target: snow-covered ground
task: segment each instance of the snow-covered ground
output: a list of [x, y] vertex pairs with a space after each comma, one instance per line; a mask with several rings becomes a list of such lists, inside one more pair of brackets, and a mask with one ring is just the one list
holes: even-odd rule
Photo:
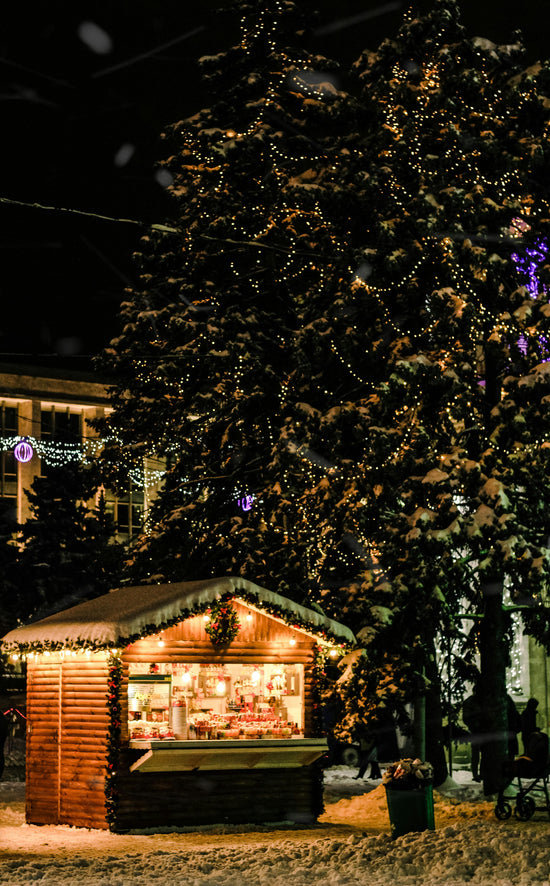
[[37, 882], [54, 886], [225, 886], [339, 886], [360, 884], [375, 886], [550, 886], [550, 820], [547, 812], [538, 812], [527, 822], [496, 820], [493, 802], [487, 802], [467, 772], [454, 773], [455, 784], [435, 794], [436, 829], [391, 839], [384, 789], [380, 782], [354, 781], [354, 769], [335, 767], [326, 771], [325, 786], [326, 809], [317, 826], [309, 828], [219, 825], [194, 831], [154, 834], [143, 832], [120, 835], [61, 826], [31, 826], [24, 823], [24, 784], [13, 780], [0, 783], [0, 886], [34, 886]]

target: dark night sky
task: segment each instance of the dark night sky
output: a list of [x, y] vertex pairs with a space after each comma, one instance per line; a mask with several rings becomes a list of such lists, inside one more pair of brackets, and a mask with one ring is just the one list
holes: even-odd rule
[[[237, 42], [238, 30], [231, 31], [216, 13], [222, 0], [115, 0], [111, 4], [92, 0], [35, 0], [34, 4], [13, 3], [3, 12], [0, 36], [0, 101], [3, 161], [0, 165], [0, 197], [145, 221], [164, 221], [168, 203], [161, 183], [155, 178], [155, 161], [162, 156], [158, 137], [165, 124], [184, 118], [210, 102], [199, 80], [196, 58], [218, 52]], [[123, 290], [134, 274], [131, 255], [139, 239], [139, 228], [70, 215], [4, 204], [0, 204], [0, 355], [20, 355], [59, 354], [68, 364], [100, 349], [117, 330], [116, 315]], [[319, 0], [314, 47], [347, 65], [366, 47], [375, 49], [384, 37], [396, 33], [408, 0]], [[462, 20], [469, 34], [509, 43], [514, 29], [522, 29], [530, 62], [547, 55], [540, 0], [461, 0]], [[429, 8], [429, 0], [422, 0], [421, 8]]]

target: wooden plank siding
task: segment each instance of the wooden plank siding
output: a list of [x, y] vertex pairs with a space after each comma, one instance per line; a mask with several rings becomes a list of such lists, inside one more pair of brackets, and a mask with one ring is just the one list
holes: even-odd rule
[[42, 657], [37, 663], [28, 661], [27, 668], [26, 802], [26, 821], [35, 824], [59, 823], [59, 725], [61, 664]]
[[106, 700], [108, 668], [105, 660], [96, 656], [90, 662], [82, 656], [60, 660], [56, 655], [53, 661], [44, 657], [27, 663], [27, 798], [26, 821], [36, 824], [69, 824], [82, 827], [107, 828], [105, 816], [105, 783], [108, 718]]
[[105, 811], [105, 779], [109, 717], [106, 703], [108, 668], [105, 660], [84, 660], [68, 659], [62, 663], [63, 674], [61, 706], [60, 806], [60, 822], [85, 827], [106, 828]]
[[[229, 648], [230, 653], [236, 647], [246, 654], [263, 649], [273, 656], [273, 661], [279, 661], [278, 655], [288, 655], [292, 650], [311, 649], [316, 641], [305, 634], [298, 633], [291, 627], [263, 613], [253, 610], [235, 601], [231, 601], [240, 621], [239, 633]], [[190, 650], [198, 648], [209, 652], [209, 662], [223, 660], [224, 650], [220, 650], [211, 643], [205, 630], [203, 615], [190, 618], [164, 631], [159, 635], [135, 642], [127, 652], [133, 654], [148, 653], [158, 651], [158, 641], [160, 635], [166, 644], [171, 643], [174, 649], [179, 648]], [[290, 644], [291, 639], [296, 640], [296, 646]], [[251, 615], [252, 619], [248, 620], [246, 615]]]
[[278, 822], [313, 823], [322, 811], [322, 781], [317, 764], [296, 769], [232, 770], [196, 772], [129, 773], [129, 762], [123, 759], [122, 773], [119, 777], [120, 798], [118, 808], [116, 831], [122, 831], [131, 829], [185, 827], [224, 823], [255, 823]]

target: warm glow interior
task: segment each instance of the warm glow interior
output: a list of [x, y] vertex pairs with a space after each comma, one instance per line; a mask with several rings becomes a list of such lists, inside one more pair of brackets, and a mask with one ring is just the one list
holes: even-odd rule
[[288, 738], [303, 736], [303, 699], [304, 677], [302, 665], [265, 663], [251, 664], [228, 664], [224, 665], [165, 663], [147, 665], [133, 662], [130, 666], [128, 695], [129, 733], [132, 740], [164, 739], [168, 740]]

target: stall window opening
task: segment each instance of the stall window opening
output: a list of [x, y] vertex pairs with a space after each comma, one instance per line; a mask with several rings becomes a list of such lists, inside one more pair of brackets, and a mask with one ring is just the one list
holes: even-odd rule
[[155, 673], [139, 674], [144, 665], [132, 664], [129, 679], [129, 733], [133, 740], [147, 740], [153, 738], [169, 738], [177, 740], [211, 739], [286, 738], [303, 735], [304, 721], [304, 682], [303, 665], [266, 663], [248, 664], [191, 664], [166, 663], [149, 666], [158, 669]]

